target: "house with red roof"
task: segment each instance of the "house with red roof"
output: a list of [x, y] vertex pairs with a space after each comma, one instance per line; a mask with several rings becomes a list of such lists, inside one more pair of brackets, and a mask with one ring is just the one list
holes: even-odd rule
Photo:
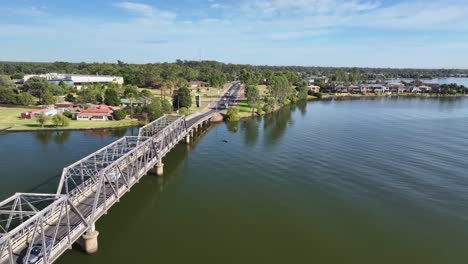
[[112, 114], [114, 110], [112, 107], [102, 104], [100, 105], [94, 105], [86, 109], [81, 110], [81, 112], [76, 115], [76, 119], [78, 120], [87, 121], [91, 120], [96, 121], [104, 121], [113, 120], [113, 118]]

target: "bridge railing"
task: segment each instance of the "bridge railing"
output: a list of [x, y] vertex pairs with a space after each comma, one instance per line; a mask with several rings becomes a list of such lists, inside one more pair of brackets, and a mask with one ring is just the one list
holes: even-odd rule
[[159, 118], [144, 126], [139, 129], [139, 136], [146, 137], [150, 137], [155, 136], [161, 131], [168, 126], [179, 119], [184, 117], [177, 115], [164, 115], [163, 117]]
[[75, 196], [82, 193], [90, 186], [96, 183], [96, 176], [104, 169], [124, 155], [143, 143], [147, 139], [136, 137], [124, 137], [82, 159], [65, 168], [62, 173], [61, 179], [57, 190], [57, 194], [67, 194], [71, 199]]
[[[38, 194], [26, 194], [18, 193], [1, 203], [0, 207], [3, 215], [8, 214], [8, 224], [15, 223], [9, 230], [0, 237], [0, 263], [16, 263], [15, 256], [25, 263], [36, 262], [33, 258], [37, 257], [30, 254], [33, 249], [40, 249], [43, 254], [43, 259], [44, 263], [48, 263], [53, 254], [53, 251], [62, 239], [66, 239], [69, 232], [63, 233], [58, 232], [65, 226], [70, 230], [71, 229], [70, 216], [75, 210], [68, 200], [66, 195]], [[72, 240], [68, 239], [67, 245], [71, 246]], [[79, 221], [83, 221], [84, 219], [73, 217]]]

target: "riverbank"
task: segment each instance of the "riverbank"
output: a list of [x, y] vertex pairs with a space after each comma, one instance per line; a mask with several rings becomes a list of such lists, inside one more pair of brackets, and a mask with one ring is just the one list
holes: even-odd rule
[[460, 98], [464, 97], [468, 95], [460, 94], [451, 95], [437, 94], [428, 94], [412, 93], [390, 94], [362, 94], [339, 93], [335, 94], [322, 94], [321, 98], [316, 97], [318, 96], [313, 96], [309, 95], [307, 101], [319, 100], [337, 98], [343, 99], [352, 98], [366, 98], [387, 97], [398, 97], [421, 98]]
[[[320, 98], [309, 94], [306, 101], [315, 101], [336, 99], [341, 100], [349, 100], [367, 98], [371, 99], [376, 98], [397, 98], [399, 97], [404, 98], [420, 98], [427, 99], [450, 98], [461, 98], [468, 97], [468, 95], [459, 94], [453, 95], [444, 95], [438, 94], [436, 95], [422, 94], [406, 93], [397, 95], [395, 94], [354, 94], [345, 93], [341, 94], [323, 94]], [[252, 116], [252, 108], [248, 105], [247, 99], [244, 98], [239, 101], [238, 107], [239, 109], [239, 115], [240, 119], [245, 119], [259, 116], [256, 111]], [[272, 110], [273, 113], [280, 110], [285, 106], [279, 106]], [[227, 111], [223, 111], [224, 117]]]
[[48, 124], [43, 127], [34, 119], [23, 119], [19, 117], [21, 112], [31, 111], [31, 108], [9, 107], [0, 107], [0, 132], [10, 132], [33, 131], [47, 131], [79, 130], [86, 130], [110, 128], [118, 128], [133, 127], [141, 125], [140, 121], [131, 119], [127, 119], [118, 121], [84, 121], [70, 120], [69, 126], [65, 127], [56, 127], [50, 124]]

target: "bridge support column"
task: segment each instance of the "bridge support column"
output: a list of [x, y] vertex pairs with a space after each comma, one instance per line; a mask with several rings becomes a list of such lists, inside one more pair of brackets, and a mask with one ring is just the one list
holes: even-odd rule
[[190, 142], [190, 134], [189, 132], [186, 136], [186, 144], [189, 144]]
[[163, 169], [164, 165], [161, 160], [159, 161], [158, 162], [155, 167], [157, 177], [158, 176], [163, 176]]
[[84, 249], [87, 254], [95, 254], [98, 250], [98, 238], [99, 232], [95, 230], [94, 224], [93, 224], [91, 229], [86, 232], [82, 237], [84, 242], [83, 245]]

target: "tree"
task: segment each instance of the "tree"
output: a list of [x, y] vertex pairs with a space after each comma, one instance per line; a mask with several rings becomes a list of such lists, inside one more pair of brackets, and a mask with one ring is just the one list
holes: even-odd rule
[[24, 85], [21, 88], [22, 91], [27, 92], [36, 97], [42, 99], [43, 95], [47, 90], [51, 93], [50, 88], [51, 90], [49, 83], [46, 78], [37, 77], [33, 77], [29, 79], [28, 79]]
[[226, 120], [230, 122], [235, 122], [239, 121], [240, 117], [239, 116], [239, 108], [237, 107], [229, 107], [226, 116]]
[[192, 100], [190, 92], [190, 89], [186, 87], [182, 87], [180, 88], [179, 88], [173, 98], [173, 105], [174, 109], [179, 109], [182, 107], [190, 108], [192, 104]]
[[0, 102], [10, 104], [8, 103], [13, 103], [15, 99], [15, 93], [13, 89], [9, 87], [4, 86], [0, 86]]
[[36, 101], [34, 97], [28, 93], [21, 93], [15, 96], [15, 104], [27, 106], [32, 105], [36, 103]]
[[119, 106], [120, 104], [121, 103], [116, 90], [114, 89], [107, 89], [105, 92], [105, 97], [104, 102], [106, 105], [113, 106]]
[[69, 125], [70, 119], [65, 116], [61, 114], [57, 114], [52, 117], [52, 123], [53, 123], [55, 127], [65, 127]]
[[118, 109], [113, 112], [113, 116], [115, 120], [121, 120], [125, 119], [125, 118], [127, 114], [124, 110]]
[[276, 75], [272, 78], [271, 83], [268, 87], [270, 94], [275, 101], [275, 103], [283, 104], [285, 100], [290, 94], [290, 87], [289, 83], [287, 79], [283, 74], [278, 74], [280, 75]]
[[90, 103], [95, 104], [99, 103], [99, 100], [98, 100], [101, 95], [100, 94], [97, 90], [89, 89], [83, 89], [78, 92], [78, 94], [77, 101], [80, 103]]
[[10, 77], [6, 75], [0, 75], [0, 87], [14, 88], [14, 84]]
[[213, 87], [218, 89], [223, 87], [223, 85], [227, 82], [226, 79], [225, 75], [221, 72], [217, 71], [210, 77], [209, 82]]
[[260, 95], [258, 87], [255, 85], [250, 85], [248, 86], [247, 86], [245, 91], [245, 95], [249, 104], [252, 109], [252, 115], [254, 114], [255, 110], [258, 106], [258, 102], [260, 99]]
[[168, 100], [164, 99], [159, 100], [161, 101], [161, 109], [163, 113], [164, 114], [168, 114], [172, 113], [172, 107], [171, 103]]
[[144, 99], [145, 100], [149, 99], [153, 97], [153, 95], [149, 90], [145, 89], [144, 89], [140, 92], [139, 97], [140, 97]]
[[46, 114], [42, 113], [40, 113], [37, 118], [36, 121], [40, 124], [43, 129], [44, 127], [44, 125], [48, 122], [49, 118]]
[[124, 97], [129, 98], [136, 98], [138, 95], [138, 91], [136, 87], [134, 86], [126, 86], [124, 92]]
[[45, 89], [41, 97], [40, 98], [40, 104], [44, 105], [48, 105], [56, 103], [56, 98], [53, 94], [51, 90], [48, 88], [46, 89]]
[[243, 69], [239, 78], [241, 82], [245, 84], [246, 86], [251, 85], [257, 85], [259, 80], [258, 76], [254, 73], [246, 69]]
[[148, 117], [149, 121], [152, 121], [160, 117], [164, 114], [162, 109], [161, 100], [153, 100], [152, 102], [144, 107], [143, 111]]
[[304, 82], [300, 84], [302, 85], [296, 87], [297, 92], [297, 96], [299, 100], [307, 100], [308, 94], [308, 88], [307, 83]]

